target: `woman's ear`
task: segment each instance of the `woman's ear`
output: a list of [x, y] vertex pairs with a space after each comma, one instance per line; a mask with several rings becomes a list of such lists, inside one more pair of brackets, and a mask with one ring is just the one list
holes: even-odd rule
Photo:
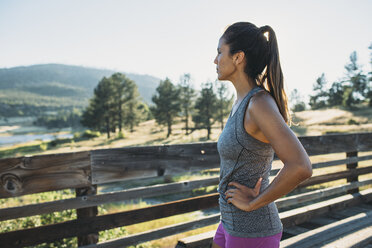
[[240, 63], [244, 62], [244, 59], [245, 55], [243, 51], [239, 51], [241, 52], [237, 52], [234, 56], [234, 61], [235, 65], [242, 64]]

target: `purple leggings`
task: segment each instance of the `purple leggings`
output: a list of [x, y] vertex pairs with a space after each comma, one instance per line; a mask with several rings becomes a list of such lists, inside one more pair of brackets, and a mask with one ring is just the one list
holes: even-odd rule
[[222, 248], [275, 248], [279, 248], [282, 232], [279, 233], [271, 236], [263, 237], [252, 238], [236, 237], [229, 235], [225, 229], [223, 227], [222, 223], [220, 223], [213, 239], [214, 242]]

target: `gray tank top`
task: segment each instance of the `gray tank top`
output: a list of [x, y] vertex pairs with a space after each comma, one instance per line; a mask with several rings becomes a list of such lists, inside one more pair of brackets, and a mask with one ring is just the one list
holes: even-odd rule
[[221, 221], [225, 229], [230, 235], [240, 237], [262, 237], [274, 235], [282, 231], [283, 226], [279, 217], [278, 210], [274, 202], [253, 211], [247, 212], [239, 209], [232, 204], [228, 204], [224, 193], [234, 186], [228, 186], [229, 182], [234, 181], [253, 189], [259, 178], [263, 177], [260, 193], [269, 185], [269, 178], [274, 151], [270, 144], [259, 141], [247, 133], [244, 128], [244, 117], [249, 101], [254, 94], [265, 89], [258, 87], [254, 87], [242, 100], [234, 114], [230, 116], [217, 142], [217, 147], [220, 158], [220, 182], [217, 190], [220, 194], [219, 201], [221, 216]]

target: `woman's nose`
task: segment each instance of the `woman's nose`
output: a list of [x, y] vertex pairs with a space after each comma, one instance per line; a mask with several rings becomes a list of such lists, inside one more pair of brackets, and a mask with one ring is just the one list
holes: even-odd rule
[[214, 62], [217, 66], [217, 55], [214, 60]]

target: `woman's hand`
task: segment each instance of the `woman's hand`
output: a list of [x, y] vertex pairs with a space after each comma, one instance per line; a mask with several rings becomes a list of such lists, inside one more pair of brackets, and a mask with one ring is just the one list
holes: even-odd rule
[[232, 203], [234, 205], [238, 208], [244, 211], [250, 211], [254, 210], [250, 204], [253, 199], [259, 195], [262, 179], [263, 178], [260, 178], [253, 189], [250, 188], [236, 182], [231, 182], [227, 185], [230, 186], [234, 186], [237, 188], [235, 189], [230, 189], [225, 192], [226, 198], [228, 203]]

